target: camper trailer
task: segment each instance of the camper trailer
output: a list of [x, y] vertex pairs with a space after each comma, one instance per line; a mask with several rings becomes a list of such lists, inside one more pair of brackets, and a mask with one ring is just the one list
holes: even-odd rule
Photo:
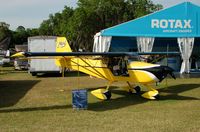
[[[34, 37], [29, 37], [28, 40], [28, 51], [31, 52], [55, 52], [56, 50], [56, 41], [57, 37], [53, 36], [38, 36]], [[29, 73], [30, 73], [34, 76], [40, 73], [58, 73], [60, 72], [60, 68], [59, 67], [55, 65], [55, 60], [53, 59], [33, 59], [28, 61], [29, 67]]]

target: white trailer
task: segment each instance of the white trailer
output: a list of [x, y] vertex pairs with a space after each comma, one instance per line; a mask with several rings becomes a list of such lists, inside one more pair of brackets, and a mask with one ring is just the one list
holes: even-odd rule
[[[57, 37], [53, 36], [37, 36], [35, 37], [29, 37], [28, 40], [28, 51], [31, 52], [56, 52], [56, 41]], [[53, 59], [33, 59], [29, 60], [29, 73], [30, 73], [34, 76], [38, 74], [39, 73], [59, 73], [60, 71], [60, 69], [57, 65], [56, 67], [55, 60]]]

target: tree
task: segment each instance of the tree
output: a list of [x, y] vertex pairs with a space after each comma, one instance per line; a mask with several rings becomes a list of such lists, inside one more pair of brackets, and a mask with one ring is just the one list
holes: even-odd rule
[[26, 29], [22, 26], [18, 26], [16, 30], [16, 32], [25, 32]]
[[28, 33], [27, 33], [25, 28], [22, 26], [18, 26], [16, 30], [12, 32], [12, 42], [14, 45], [17, 44], [23, 44], [27, 43], [27, 38], [29, 37]]
[[128, 5], [129, 3], [129, 7], [131, 10], [129, 11], [134, 11], [134, 16], [135, 18], [143, 16], [154, 12], [159, 10], [163, 8], [163, 6], [159, 4], [155, 4], [150, 0], [127, 0]]
[[37, 29], [29, 29], [31, 28], [26, 29], [22, 26], [18, 26], [18, 28], [14, 31], [12, 31], [11, 42], [10, 48], [11, 47], [15, 47], [16, 43], [17, 45], [22, 44], [27, 44], [28, 38], [29, 37], [34, 36], [38, 36], [39, 34], [39, 30]]
[[39, 35], [47, 35], [66, 36], [70, 42], [72, 48], [76, 51], [80, 48], [85, 49], [88, 51], [91, 51], [93, 44], [93, 36], [98, 32], [103, 29], [122, 23], [142, 16], [156, 11], [162, 9], [162, 5], [156, 5], [150, 0], [78, 0], [78, 7], [75, 9], [65, 6], [64, 10], [60, 13], [50, 14], [49, 19], [42, 22], [39, 29]]
[[11, 31], [10, 33], [9, 27], [10, 25], [4, 22], [0, 22], [0, 41], [1, 41], [7, 37], [10, 37], [11, 35]]
[[50, 21], [51, 20], [44, 20], [41, 24], [39, 28], [39, 34], [42, 35], [53, 35], [53, 27]]
[[26, 31], [29, 37], [36, 36], [40, 35], [39, 34], [39, 30], [36, 28], [32, 29], [28, 28], [27, 30], [26, 28]]
[[69, 27], [68, 23], [70, 18], [73, 16], [73, 12], [74, 10], [72, 8], [65, 6], [63, 11], [61, 12], [63, 13], [56, 13], [55, 15], [51, 14], [50, 13], [49, 18], [48, 20], [44, 20], [41, 24], [39, 28], [39, 34], [42, 35], [49, 35], [62, 36], [66, 36], [66, 35], [68, 32]]
[[159, 5], [155, 5], [149, 0], [126, 0], [128, 1], [122, 0], [79, 0], [78, 3], [78, 8], [76, 9], [74, 14], [72, 18], [71, 27], [71, 37], [73, 44], [76, 49], [83, 48], [87, 50], [91, 50], [93, 45], [93, 39], [92, 39], [95, 34], [96, 33], [103, 29], [122, 23], [136, 18], [153, 12], [158, 10], [162, 8], [163, 7]]

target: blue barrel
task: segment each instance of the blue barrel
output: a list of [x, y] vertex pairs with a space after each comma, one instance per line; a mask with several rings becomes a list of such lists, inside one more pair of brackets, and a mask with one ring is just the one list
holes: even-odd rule
[[74, 109], [87, 109], [88, 105], [87, 96], [87, 90], [81, 89], [77, 90], [72, 90], [72, 105]]

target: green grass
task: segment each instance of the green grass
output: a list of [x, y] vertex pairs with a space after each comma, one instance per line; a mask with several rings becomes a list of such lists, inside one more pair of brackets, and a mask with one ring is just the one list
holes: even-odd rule
[[167, 89], [165, 81], [158, 86], [160, 92], [161, 98], [159, 101], [150, 101], [142, 98], [136, 95], [131, 95], [125, 92], [122, 89], [118, 88], [127, 84], [123, 83], [114, 83], [111, 88], [112, 94], [112, 99], [108, 101], [100, 101], [88, 93], [88, 110], [73, 110], [71, 104], [71, 90], [85, 88], [89, 91], [96, 88], [105, 87], [106, 81], [98, 79], [93, 79], [87, 76], [83, 76], [79, 77], [68, 74], [66, 78], [58, 77], [33, 77], [25, 72], [13, 72], [12, 69], [1, 69], [0, 80], [0, 132], [19, 131], [21, 132], [26, 131], [91, 131], [129, 131], [131, 132], [136, 131], [153, 132], [158, 131], [171, 132], [180, 131], [189, 132], [187, 131], [196, 132], [200, 131], [200, 78], [181, 79], [173, 80], [168, 78], [168, 85]]

